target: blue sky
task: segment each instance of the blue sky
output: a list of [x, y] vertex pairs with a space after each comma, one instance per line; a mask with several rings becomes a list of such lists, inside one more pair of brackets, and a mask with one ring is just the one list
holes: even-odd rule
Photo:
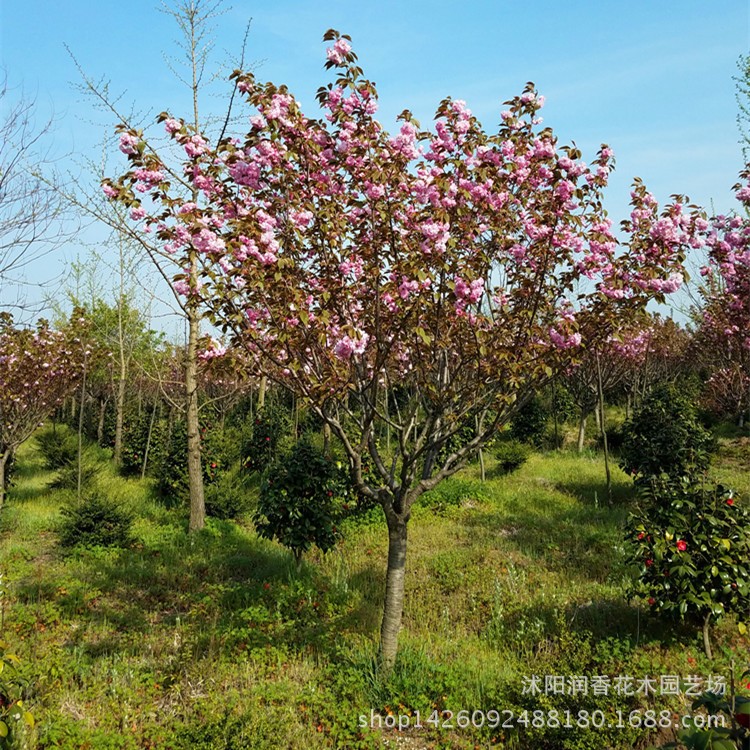
[[[426, 125], [440, 100], [447, 95], [463, 99], [489, 130], [496, 128], [503, 101], [522, 91], [525, 81], [533, 80], [548, 102], [541, 114], [563, 143], [574, 140], [588, 159], [603, 141], [613, 146], [617, 164], [606, 203], [616, 222], [626, 215], [630, 181], [640, 175], [661, 202], [676, 192], [688, 194], [695, 202], [723, 211], [733, 207], [731, 188], [743, 163], [737, 127], [734, 77], [738, 58], [750, 45], [750, 3], [746, 0], [585, 1], [561, 2], [409, 0], [376, 2], [278, 0], [237, 3], [215, 22], [215, 70], [237, 54], [247, 20], [252, 18], [247, 55], [261, 79], [285, 84], [313, 111], [315, 90], [329, 81], [321, 36], [330, 26], [351, 35], [365, 74], [379, 85], [381, 121], [392, 127], [396, 114], [407, 107]], [[112, 126], [73, 87], [80, 80], [66, 43], [89, 76], [109, 78], [112, 92], [123, 93], [122, 106], [133, 104], [142, 112], [188, 114], [187, 96], [164, 62], [164, 54], [175, 54], [178, 32], [172, 19], [158, 10], [155, 0], [112, 2], [29, 0], [0, 0], [0, 57], [10, 80], [36, 98], [42, 115], [55, 112], [54, 151], [72, 163], [82, 157], [98, 158], [96, 145]], [[77, 255], [72, 244], [55, 260], [32, 269], [33, 279], [41, 280]], [[221, 85], [206, 100], [203, 111], [221, 111]], [[117, 153], [112, 153], [113, 170], [119, 164]]]

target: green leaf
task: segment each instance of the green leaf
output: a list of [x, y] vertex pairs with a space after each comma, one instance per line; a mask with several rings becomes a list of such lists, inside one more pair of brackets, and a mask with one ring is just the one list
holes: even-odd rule
[[0, 720], [0, 737], [4, 738], [8, 736], [9, 732], [9, 730], [8, 726], [5, 721]]

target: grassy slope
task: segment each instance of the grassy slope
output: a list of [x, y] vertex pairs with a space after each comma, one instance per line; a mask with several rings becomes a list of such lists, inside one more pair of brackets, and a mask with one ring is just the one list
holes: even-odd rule
[[[624, 599], [628, 579], [620, 530], [626, 511], [601, 506], [605, 494], [601, 459], [567, 454], [534, 455], [517, 474], [480, 483], [473, 467], [431, 499], [433, 506], [417, 508], [411, 521], [405, 617], [399, 666], [387, 684], [376, 680], [373, 668], [387, 544], [384, 526], [379, 522], [348, 528], [346, 541], [328, 556], [311, 555], [301, 575], [295, 574], [290, 556], [278, 545], [258, 539], [248, 526], [214, 521], [195, 540], [187, 537], [185, 518], [149, 500], [148, 485], [102, 473], [101, 488], [135, 510], [137, 543], [127, 550], [81, 550], [63, 556], [55, 541], [62, 494], [44, 489], [49, 479], [31, 442], [19, 454], [17, 484], [0, 519], [0, 569], [4, 575], [3, 636], [20, 655], [28, 702], [37, 717], [39, 747], [88, 748], [341, 748], [394, 746], [394, 735], [357, 727], [359, 714], [443, 710], [602, 709], [610, 720], [615, 710], [672, 709], [683, 714], [690, 698], [593, 698], [522, 696], [523, 675], [707, 675], [725, 671], [732, 654], [745, 655], [748, 647], [729, 620], [717, 631], [718, 658], [708, 665], [694, 632], [652, 620]], [[632, 748], [647, 740], [646, 731], [617, 728], [604, 732], [569, 729], [475, 731], [425, 728], [400, 737], [404, 747]], [[745, 469], [748, 447], [736, 442], [726, 445], [716, 473], [746, 493], [750, 487]], [[621, 503], [629, 494], [630, 480], [615, 470], [614, 497]]]

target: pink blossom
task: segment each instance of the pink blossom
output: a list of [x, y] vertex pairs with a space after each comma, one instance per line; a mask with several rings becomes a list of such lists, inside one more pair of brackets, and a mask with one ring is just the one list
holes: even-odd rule
[[354, 339], [345, 334], [334, 346], [334, 354], [340, 359], [345, 360], [349, 359], [354, 355], [361, 355], [365, 350], [369, 337], [365, 332], [357, 330], [358, 338]]
[[190, 293], [190, 287], [187, 281], [182, 279], [174, 281], [172, 285], [174, 290], [180, 295], [184, 296], [188, 296]]
[[580, 346], [581, 342], [581, 335], [578, 333], [567, 334], [567, 335], [559, 333], [555, 328], [551, 328], [549, 332], [551, 342], [558, 348], [563, 350]]
[[189, 158], [195, 158], [207, 152], [208, 148], [208, 144], [202, 136], [196, 134], [185, 140], [183, 144], [184, 149]]
[[345, 60], [351, 51], [351, 46], [349, 42], [343, 38], [339, 38], [334, 44], [334, 45], [326, 50], [327, 59], [337, 65], [341, 65]]
[[130, 209], [130, 216], [131, 220], [136, 221], [143, 219], [146, 215], [145, 209], [140, 206]]
[[164, 122], [165, 131], [170, 135], [175, 133], [181, 130], [182, 126], [181, 122], [173, 118], [167, 118]]
[[138, 151], [137, 147], [140, 140], [128, 132], [124, 132], [120, 134], [119, 147], [122, 152], [127, 155], [132, 155], [137, 153]]

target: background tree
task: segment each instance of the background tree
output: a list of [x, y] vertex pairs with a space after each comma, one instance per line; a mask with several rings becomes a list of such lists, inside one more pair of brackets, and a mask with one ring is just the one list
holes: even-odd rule
[[[66, 238], [66, 205], [57, 191], [40, 175], [40, 171], [51, 165], [52, 159], [44, 144], [51, 130], [51, 121], [40, 125], [35, 122], [36, 108], [35, 102], [24, 98], [9, 88], [7, 77], [3, 76], [0, 82], [0, 206], [0, 298], [10, 305], [10, 287], [21, 285], [24, 268], [55, 248]], [[22, 308], [24, 299], [19, 298], [16, 304]]]
[[[700, 288], [702, 305], [693, 312], [697, 323], [696, 338], [696, 350], [703, 355], [703, 363], [710, 376], [723, 370], [724, 385], [732, 384], [734, 391], [750, 382], [750, 220], [746, 217], [750, 204], [750, 168], [741, 173], [742, 182], [734, 186], [737, 198], [745, 215], [733, 214], [713, 217], [707, 236], [708, 261], [701, 271], [704, 281]], [[748, 402], [748, 394], [740, 391], [736, 395], [735, 408], [739, 417]]]
[[[125, 213], [92, 196], [68, 193], [66, 197], [72, 203], [138, 245], [160, 275], [169, 285], [186, 329], [186, 353], [182, 378], [185, 396], [186, 439], [188, 460], [187, 464], [190, 492], [190, 528], [192, 532], [203, 527], [205, 520], [205, 499], [200, 442], [198, 379], [198, 359], [202, 314], [195, 293], [200, 283], [197, 251], [191, 248], [175, 255], [175, 246], [167, 246], [134, 229]], [[200, 108], [201, 95], [213, 76], [207, 71], [212, 49], [211, 35], [214, 19], [223, 12], [221, 0], [181, 0], [172, 4], [164, 4], [164, 10], [175, 19], [182, 38], [176, 43], [183, 59], [166, 62], [176, 77], [187, 86], [191, 98], [192, 110], [189, 126], [192, 134], [184, 146], [184, 153], [195, 156], [203, 151], [202, 129], [206, 127], [217, 130], [217, 137], [221, 137], [230, 120], [235, 88], [230, 89], [225, 116], [220, 119], [203, 118]], [[144, 172], [139, 188], [145, 194], [167, 175], [172, 179], [174, 189], [181, 191], [185, 203], [199, 200], [200, 188], [166, 165], [178, 158], [155, 138], [143, 143], [144, 151], [159, 157], [163, 164], [164, 172]], [[106, 82], [94, 80], [79, 69], [83, 78], [83, 88], [127, 132], [136, 127], [136, 118], [120, 110]], [[131, 154], [135, 142], [129, 133], [124, 131], [119, 144], [122, 153]], [[143, 216], [142, 209], [135, 208], [129, 212], [129, 218], [138, 221]], [[244, 65], [244, 41], [240, 63]]]
[[5, 314], [0, 321], [0, 508], [4, 502], [6, 487], [5, 469], [19, 445], [29, 438], [36, 428], [60, 406], [66, 396], [72, 392], [82, 373], [82, 364], [85, 353], [81, 339], [76, 336], [76, 327], [80, 327], [80, 322], [75, 318], [67, 331], [54, 331], [42, 320], [35, 329], [14, 327], [11, 317]]
[[[379, 659], [385, 668], [393, 666], [402, 613], [408, 524], [415, 499], [461, 468], [538, 389], [579, 359], [581, 338], [594, 343], [653, 297], [660, 299], [681, 285], [684, 248], [693, 238], [697, 217], [678, 200], [660, 214], [655, 200], [638, 181], [633, 190], [633, 219], [623, 225], [631, 244], [621, 252], [601, 204], [613, 153], [605, 146], [587, 168], [574, 147], [560, 147], [551, 129], [539, 129], [537, 114], [543, 102], [531, 85], [507, 105], [498, 134], [487, 135], [462, 101], [444, 100], [437, 110], [435, 132], [424, 132], [406, 111], [399, 134], [391, 137], [373, 117], [378, 105], [374, 85], [363, 76], [347, 38], [329, 31], [328, 66], [339, 68], [338, 80], [318, 92], [325, 118], [308, 119], [285, 87], [257, 83], [252, 74], [236, 73], [237, 84], [257, 111], [244, 140], [224, 139], [213, 144], [186, 122], [162, 114], [163, 125], [188, 156], [180, 173], [171, 172], [135, 131], [122, 128], [121, 141], [132, 167], [121, 179], [104, 181], [104, 191], [143, 220], [171, 252], [198, 258], [206, 269], [201, 289], [187, 268], [178, 281], [186, 296], [205, 299], [219, 323], [263, 363], [264, 372], [306, 400], [339, 440], [359, 494], [381, 505], [388, 524], [389, 548]], [[476, 420], [475, 436], [437, 461], [442, 449], [469, 418]], [[393, 435], [391, 456], [378, 446], [378, 427], [386, 423]], [[200, 190], [201, 202], [192, 201], [173, 186], [178, 179]], [[383, 397], [398, 384], [400, 394], [386, 417]], [[146, 190], [157, 209], [150, 213], [139, 196]], [[362, 469], [367, 461], [374, 467], [370, 477]]]

